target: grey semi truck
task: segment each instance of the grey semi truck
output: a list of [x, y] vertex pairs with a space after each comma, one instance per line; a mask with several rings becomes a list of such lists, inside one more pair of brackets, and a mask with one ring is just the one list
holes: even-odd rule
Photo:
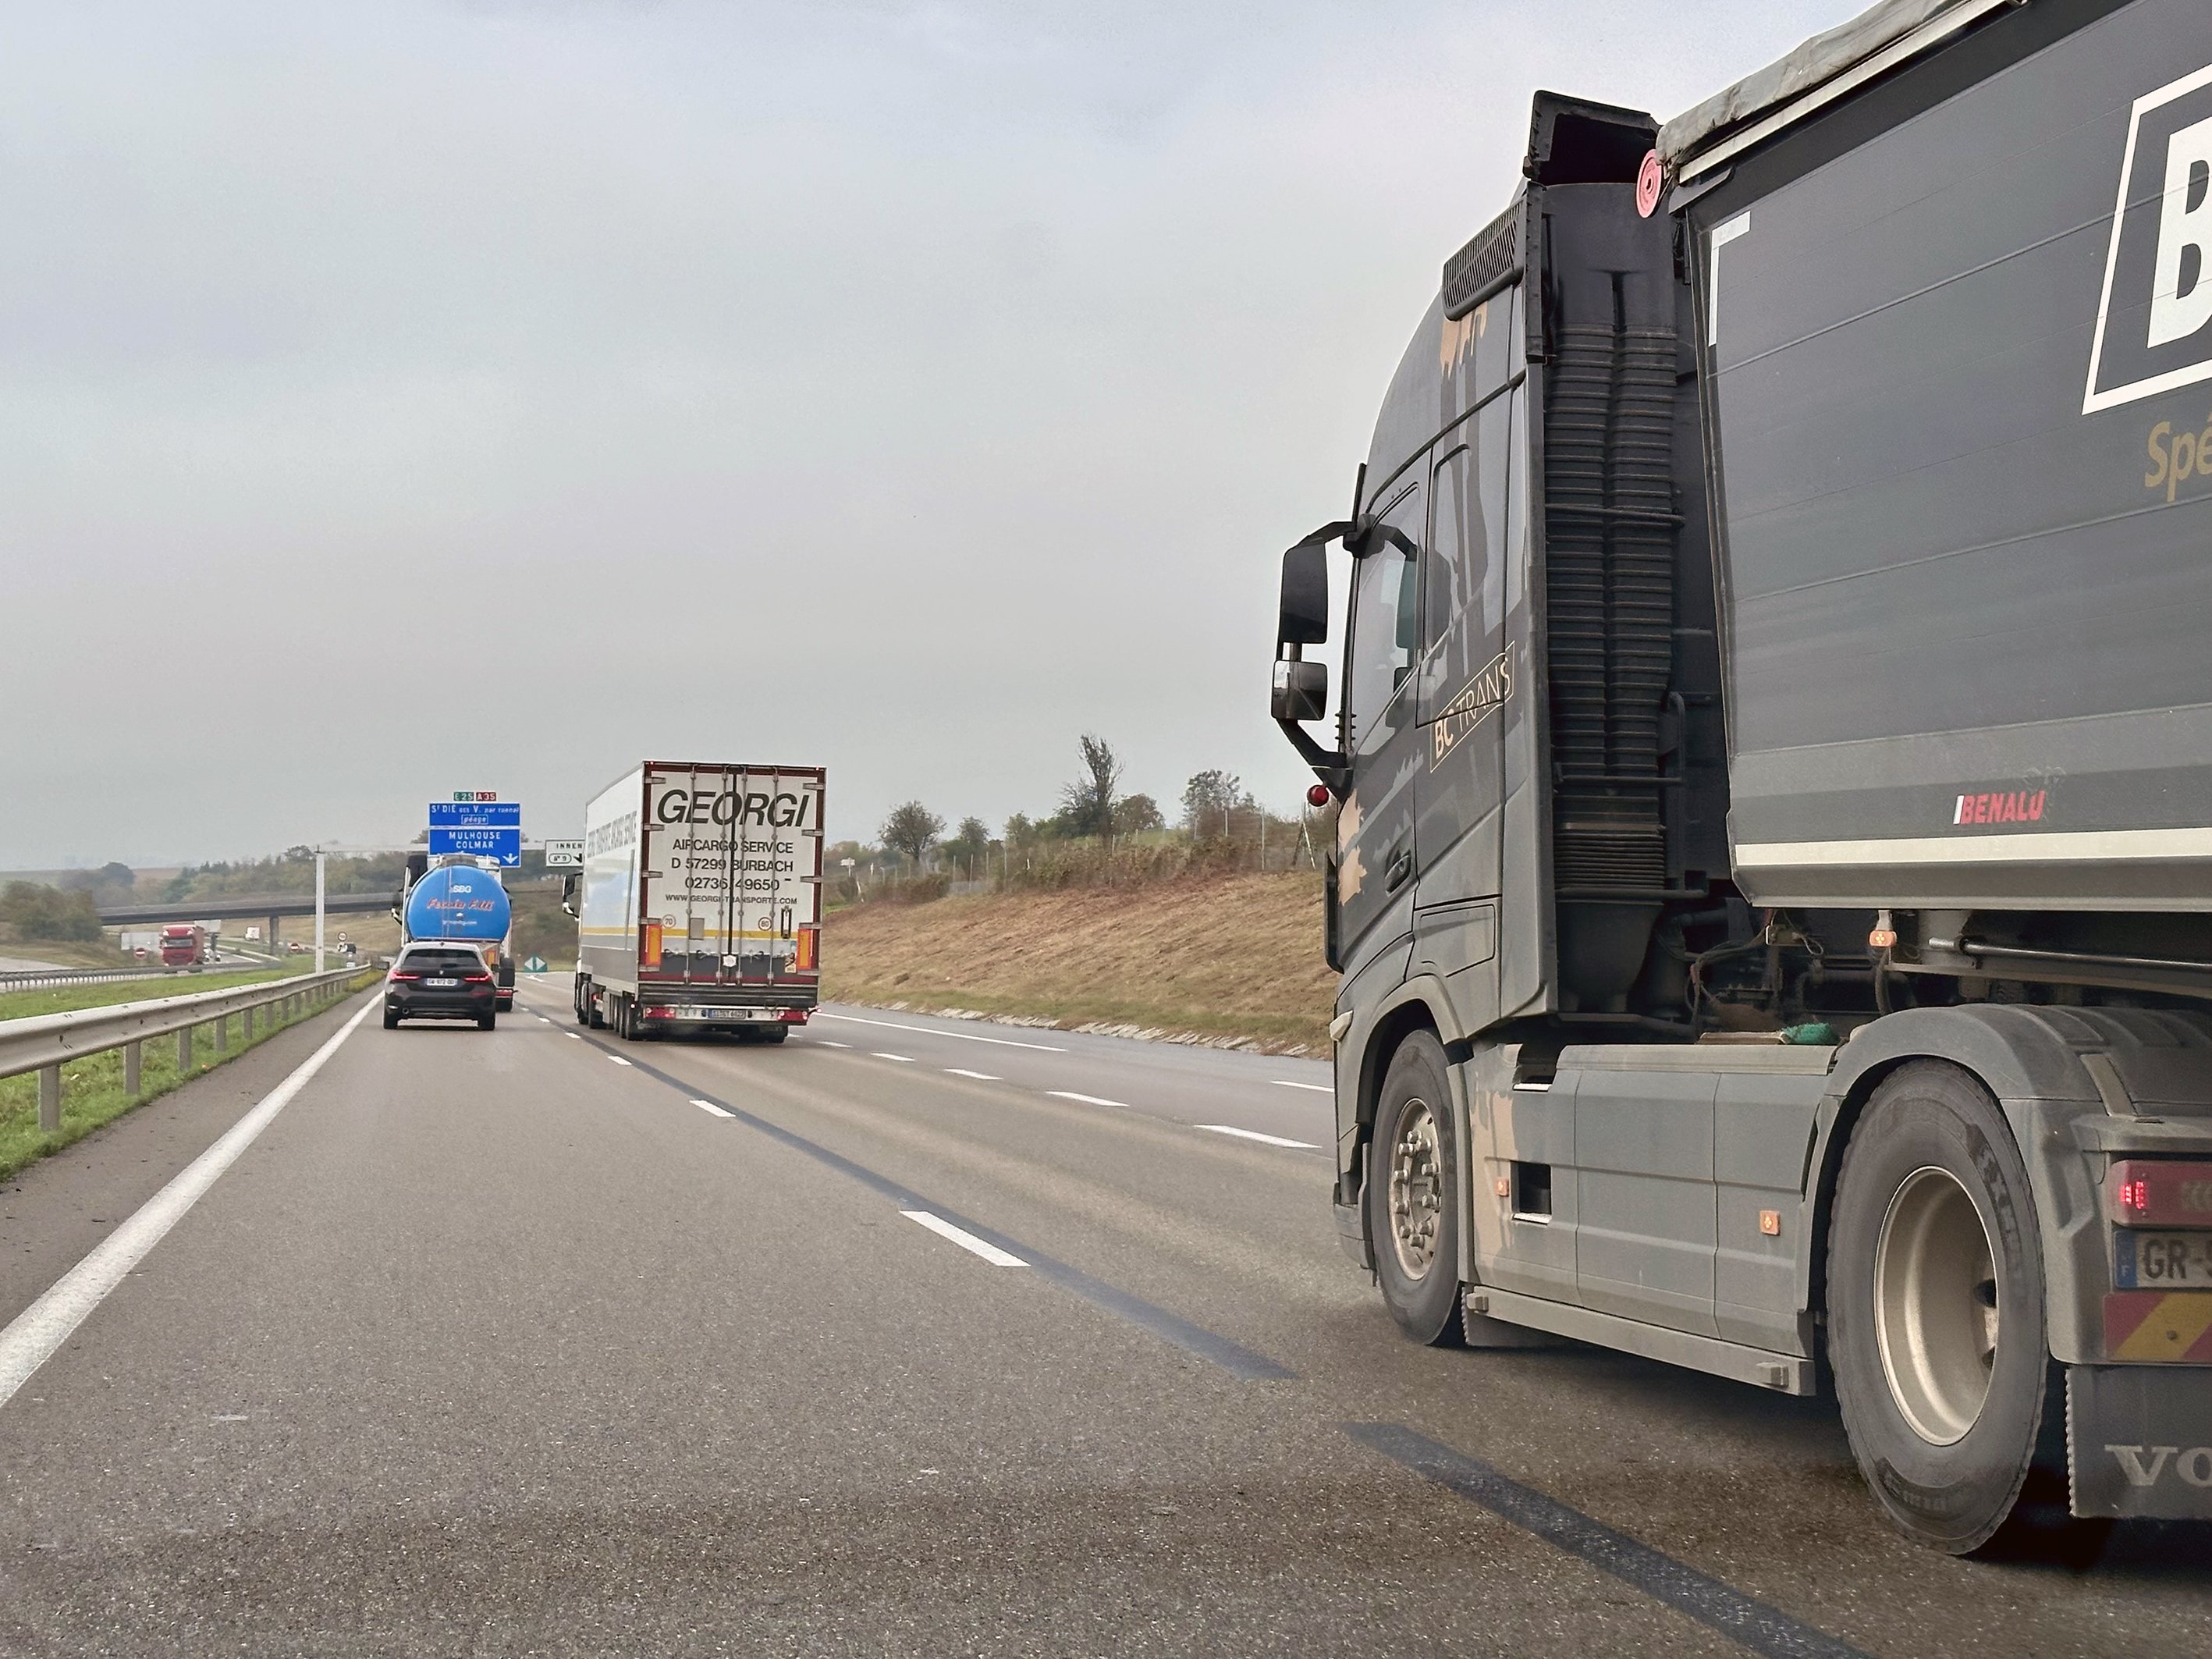
[[[1326, 948], [1342, 976], [1335, 1022], [1339, 1231], [1412, 1337], [1509, 1346], [1548, 1332], [1797, 1395], [1832, 1392], [1874, 1499], [1909, 1536], [1951, 1553], [1974, 1551], [2039, 1498], [2085, 1516], [2212, 1516], [2212, 43], [2202, 0], [1891, 0], [1674, 120], [1540, 93], [1512, 202], [1454, 256], [1389, 388], [1350, 512], [1285, 554], [1272, 712], [1340, 806]], [[1340, 673], [1314, 657], [1342, 614]]]

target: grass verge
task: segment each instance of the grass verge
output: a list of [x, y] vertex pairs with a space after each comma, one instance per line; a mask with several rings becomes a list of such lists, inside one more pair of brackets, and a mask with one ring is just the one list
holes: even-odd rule
[[293, 976], [304, 969], [281, 967], [210, 974], [166, 975], [162, 977], [0, 993], [0, 1020], [10, 1019], [225, 989]]
[[[41, 1131], [37, 1121], [37, 1074], [0, 1079], [0, 1179], [8, 1179], [27, 1165], [81, 1139], [128, 1112], [260, 1044], [276, 1033], [322, 1012], [319, 1007], [272, 1027], [260, 1024], [267, 1011], [258, 1012], [255, 1033], [250, 1041], [241, 1038], [235, 1018], [231, 1022], [228, 1048], [217, 1051], [211, 1025], [193, 1028], [191, 1062], [180, 1066], [175, 1035], [147, 1040], [143, 1048], [141, 1091], [134, 1097], [123, 1090], [123, 1051], [119, 1048], [86, 1056], [63, 1066], [62, 1123], [56, 1132]], [[349, 983], [349, 994], [374, 980], [378, 971], [369, 969]], [[88, 993], [116, 988], [70, 988]], [[285, 975], [272, 971], [258, 977], [273, 980]], [[210, 983], [197, 988], [218, 988]]]
[[939, 1012], [959, 1012], [1285, 1052], [1324, 1053], [1337, 980], [1322, 960], [1322, 905], [1318, 878], [1300, 873], [1182, 878], [1133, 888], [1066, 888], [947, 898], [923, 904], [871, 903], [842, 908], [824, 919], [824, 1000]]

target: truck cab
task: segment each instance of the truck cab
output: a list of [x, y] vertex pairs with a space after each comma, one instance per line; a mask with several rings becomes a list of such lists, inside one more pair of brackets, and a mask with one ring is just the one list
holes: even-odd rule
[[[2033, 1469], [2054, 1475], [2075, 1516], [2212, 1516], [2212, 750], [2180, 681], [2203, 657], [2163, 619], [2204, 613], [2212, 493], [2142, 495], [2142, 413], [2059, 343], [2109, 330], [2101, 298], [2164, 234], [2108, 176], [2136, 163], [2147, 64], [2182, 61], [2185, 7], [2135, 0], [2096, 29], [2070, 11], [1955, 3], [1876, 9], [1676, 120], [1540, 92], [1514, 198], [1455, 255], [1389, 386], [1349, 510], [1285, 552], [1270, 712], [1339, 811], [1325, 897], [1338, 1115], [1337, 1227], [1407, 1336], [1507, 1347], [1566, 1336], [1795, 1395], [1832, 1391], [1875, 1502], [1908, 1537], [1964, 1554], [2012, 1523]], [[1999, 132], [2023, 187], [1990, 196], [1974, 161]], [[2211, 321], [2152, 367], [2192, 354], [2212, 378]], [[2002, 398], [2003, 441], [1977, 436], [1991, 389]]]

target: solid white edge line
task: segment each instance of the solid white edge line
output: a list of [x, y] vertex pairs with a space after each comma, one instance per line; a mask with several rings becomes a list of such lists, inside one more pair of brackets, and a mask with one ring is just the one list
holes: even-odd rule
[[381, 1000], [374, 998], [265, 1097], [0, 1332], [0, 1406], [6, 1402], [134, 1268], [313, 1077]]
[[694, 1098], [690, 1103], [717, 1117], [727, 1119], [735, 1115], [726, 1109], [707, 1100]]
[[1050, 1097], [1087, 1104], [1130, 1109], [1126, 1103], [1072, 1091], [1045, 1091], [1046, 1094]]
[[609, 1060], [620, 1066], [631, 1066], [632, 1062], [619, 1055], [609, 1054], [605, 1056]]
[[879, 1058], [900, 1063], [916, 1063], [911, 1057], [884, 1052], [878, 1051], [872, 1054], [872, 1057]]
[[975, 1080], [997, 1081], [1003, 1079], [994, 1075], [957, 1067], [945, 1067], [945, 1071], [947, 1074], [955, 1075]]
[[943, 1030], [827, 1012], [817, 1009], [814, 1018], [868, 1024], [884, 1028], [995, 1045], [1057, 1053], [1067, 1052], [1064, 1047], [987, 1036], [973, 1033]]
[[1284, 1148], [1310, 1150], [1319, 1150], [1314, 1144], [1225, 1125], [1200, 1124], [1193, 1127], [1204, 1130]]
[[1271, 1079], [1276, 1085], [1311, 1091], [1334, 1093], [1334, 1085], [1316, 1084], [1284, 1079]]
[[902, 1210], [903, 1216], [995, 1266], [1023, 1267], [1028, 1265], [1024, 1260], [1003, 1250], [927, 1211]]

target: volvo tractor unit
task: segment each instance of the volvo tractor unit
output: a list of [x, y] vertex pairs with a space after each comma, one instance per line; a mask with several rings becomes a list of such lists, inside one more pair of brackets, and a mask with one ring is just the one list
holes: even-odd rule
[[[1977, 1550], [2028, 1504], [2089, 1516], [2212, 1516], [2212, 45], [2202, 0], [1892, 0], [1674, 120], [1540, 93], [1510, 204], [1454, 256], [1389, 388], [1351, 510], [1285, 554], [1272, 712], [1339, 806], [1326, 934], [1334, 968], [1339, 1231], [1404, 1331], [1425, 1342], [1579, 1339], [1792, 1395], [1832, 1394], [1875, 1502], [1911, 1537], [1954, 1553]], [[1307, 656], [1342, 628], [1340, 663]]]

